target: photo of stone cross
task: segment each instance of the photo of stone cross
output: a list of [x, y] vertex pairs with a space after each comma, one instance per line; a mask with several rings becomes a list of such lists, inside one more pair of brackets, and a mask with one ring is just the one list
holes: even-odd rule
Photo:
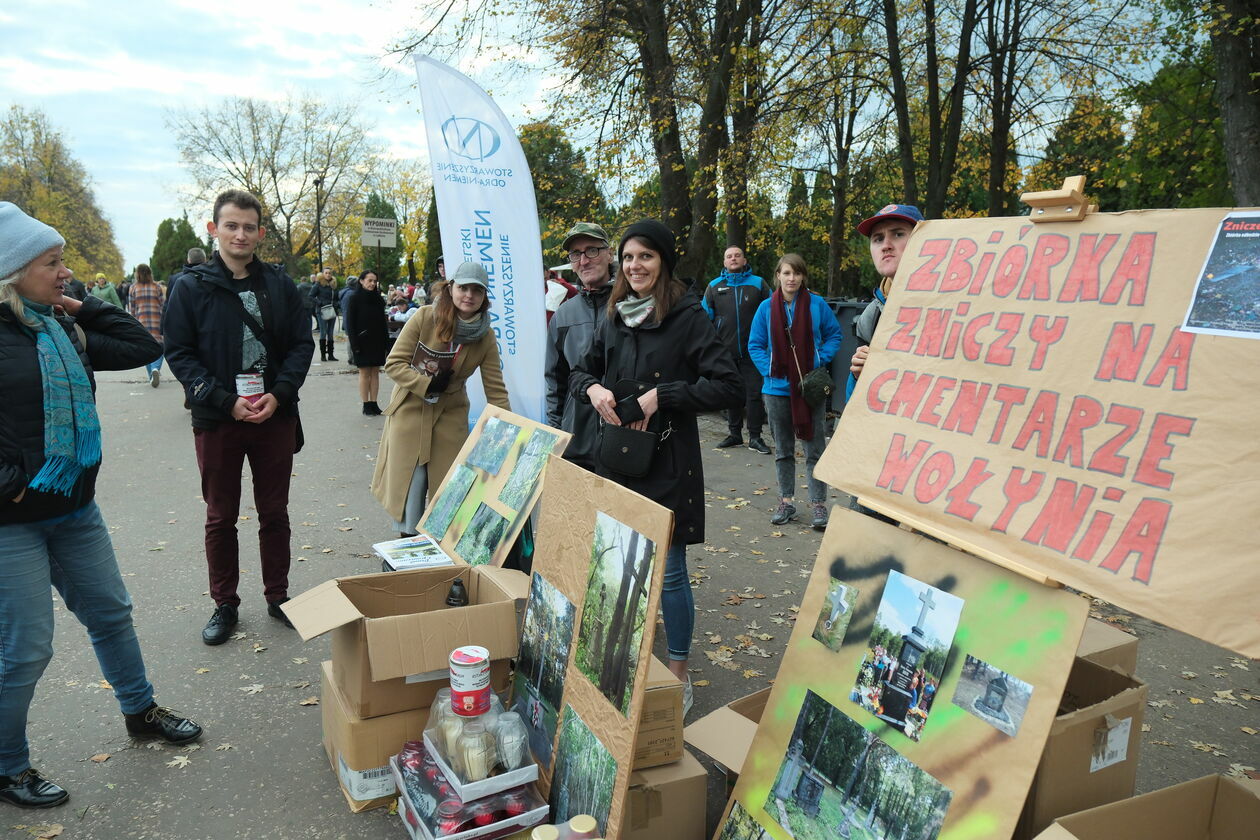
[[911, 631], [913, 635], [923, 637], [925, 634], [922, 628], [929, 613], [937, 606], [932, 596], [932, 592], [930, 588], [926, 588], [919, 594], [918, 598], [922, 603], [922, 607], [917, 620]]

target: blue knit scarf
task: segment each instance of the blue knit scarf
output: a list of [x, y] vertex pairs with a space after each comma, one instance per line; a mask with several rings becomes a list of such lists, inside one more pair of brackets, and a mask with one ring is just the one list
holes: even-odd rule
[[65, 330], [52, 316], [51, 306], [34, 303], [23, 298], [26, 309], [40, 324], [41, 329], [34, 333], [43, 387], [44, 465], [28, 486], [33, 490], [69, 496], [85, 470], [101, 461], [101, 430], [90, 382], [85, 369]]

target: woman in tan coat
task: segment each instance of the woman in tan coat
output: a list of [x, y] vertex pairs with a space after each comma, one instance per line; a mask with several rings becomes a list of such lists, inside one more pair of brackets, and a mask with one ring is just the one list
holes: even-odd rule
[[428, 494], [440, 485], [467, 437], [469, 403], [465, 381], [479, 367], [488, 402], [510, 411], [509, 397], [504, 384], [495, 336], [490, 326], [486, 271], [478, 264], [469, 262], [462, 264], [439, 293], [433, 305], [422, 307], [408, 320], [387, 359], [384, 369], [395, 385], [386, 416], [371, 489], [404, 536], [411, 535], [425, 508]]

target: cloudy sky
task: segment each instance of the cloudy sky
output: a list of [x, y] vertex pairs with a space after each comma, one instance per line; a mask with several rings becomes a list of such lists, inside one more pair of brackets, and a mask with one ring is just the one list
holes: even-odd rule
[[[112, 222], [128, 270], [150, 257], [159, 221], [184, 214], [179, 189], [187, 180], [164, 120], [171, 109], [209, 107], [230, 96], [280, 100], [288, 94], [312, 93], [330, 101], [358, 101], [366, 121], [395, 156], [421, 156], [422, 123], [415, 97], [412, 65], [384, 55], [393, 38], [416, 22], [415, 0], [263, 0], [222, 6], [183, 0], [136, 0], [123, 4], [84, 0], [4, 0], [0, 12], [0, 108], [15, 104], [43, 109], [92, 176], [99, 204]], [[539, 92], [546, 80], [542, 72], [518, 74], [512, 93], [499, 95], [499, 104], [514, 123], [541, 115]], [[456, 66], [487, 87], [492, 86], [494, 67], [462, 59]], [[209, 208], [189, 207], [189, 219], [201, 231]]]

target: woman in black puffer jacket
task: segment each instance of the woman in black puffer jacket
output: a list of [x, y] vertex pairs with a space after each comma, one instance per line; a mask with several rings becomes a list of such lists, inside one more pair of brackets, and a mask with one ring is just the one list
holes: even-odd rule
[[103, 672], [121, 706], [128, 735], [182, 744], [202, 735], [199, 725], [155, 703], [131, 617], [131, 601], [120, 574], [108, 531], [93, 497], [101, 456], [101, 430], [95, 404], [94, 370], [135, 369], [161, 356], [161, 346], [133, 316], [94, 297], [81, 301], [62, 295], [71, 273], [62, 260], [64, 240], [54, 229], [30, 217], [10, 202], [0, 202], [0, 421], [0, 799], [23, 808], [54, 807], [69, 798], [66, 791], [31, 769], [26, 731], [28, 711], [36, 685], [52, 655], [53, 622], [52, 586], [87, 630]]

